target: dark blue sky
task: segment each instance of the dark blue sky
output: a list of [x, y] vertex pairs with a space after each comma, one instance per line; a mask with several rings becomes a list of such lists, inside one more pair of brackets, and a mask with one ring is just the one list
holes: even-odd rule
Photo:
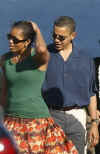
[[99, 39], [100, 41], [100, 0], [1, 0], [0, 9], [0, 54], [4, 53], [8, 51], [8, 44], [6, 38], [6, 33], [10, 31], [9, 30], [11, 25], [14, 21], [23, 20], [32, 20], [38, 23], [40, 27], [45, 39], [47, 43], [50, 43], [52, 40], [51, 34], [52, 30], [53, 22], [57, 17], [62, 15], [66, 15], [74, 17], [77, 23], [77, 37], [75, 40], [75, 44], [84, 49], [84, 52], [91, 56], [96, 57], [100, 56], [100, 45], [98, 41]]

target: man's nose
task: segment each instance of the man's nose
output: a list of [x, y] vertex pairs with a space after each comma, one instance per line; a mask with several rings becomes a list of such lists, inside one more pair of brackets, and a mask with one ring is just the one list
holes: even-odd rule
[[56, 42], [59, 42], [60, 41], [58, 35], [55, 39]]

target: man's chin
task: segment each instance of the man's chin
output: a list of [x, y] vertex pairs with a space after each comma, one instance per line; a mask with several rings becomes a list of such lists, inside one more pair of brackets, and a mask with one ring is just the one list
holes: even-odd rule
[[59, 51], [63, 50], [62, 49], [61, 47], [55, 46], [55, 49]]
[[57, 51], [61, 51], [62, 49], [61, 45], [55, 44], [54, 42], [54, 46]]

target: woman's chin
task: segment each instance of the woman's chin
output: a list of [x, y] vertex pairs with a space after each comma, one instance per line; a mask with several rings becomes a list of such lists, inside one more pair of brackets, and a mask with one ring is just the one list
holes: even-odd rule
[[10, 47], [10, 51], [16, 53], [17, 52], [14, 48]]

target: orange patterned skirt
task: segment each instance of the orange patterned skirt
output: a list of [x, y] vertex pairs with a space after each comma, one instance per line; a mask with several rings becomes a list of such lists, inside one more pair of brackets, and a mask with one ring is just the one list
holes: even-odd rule
[[5, 127], [9, 130], [14, 138], [18, 146], [19, 152], [21, 154], [78, 154], [78, 153], [73, 143], [71, 143], [73, 142], [68, 140], [60, 126], [57, 125], [51, 117], [50, 118], [32, 119], [26, 119], [10, 117], [5, 117], [4, 122]]

